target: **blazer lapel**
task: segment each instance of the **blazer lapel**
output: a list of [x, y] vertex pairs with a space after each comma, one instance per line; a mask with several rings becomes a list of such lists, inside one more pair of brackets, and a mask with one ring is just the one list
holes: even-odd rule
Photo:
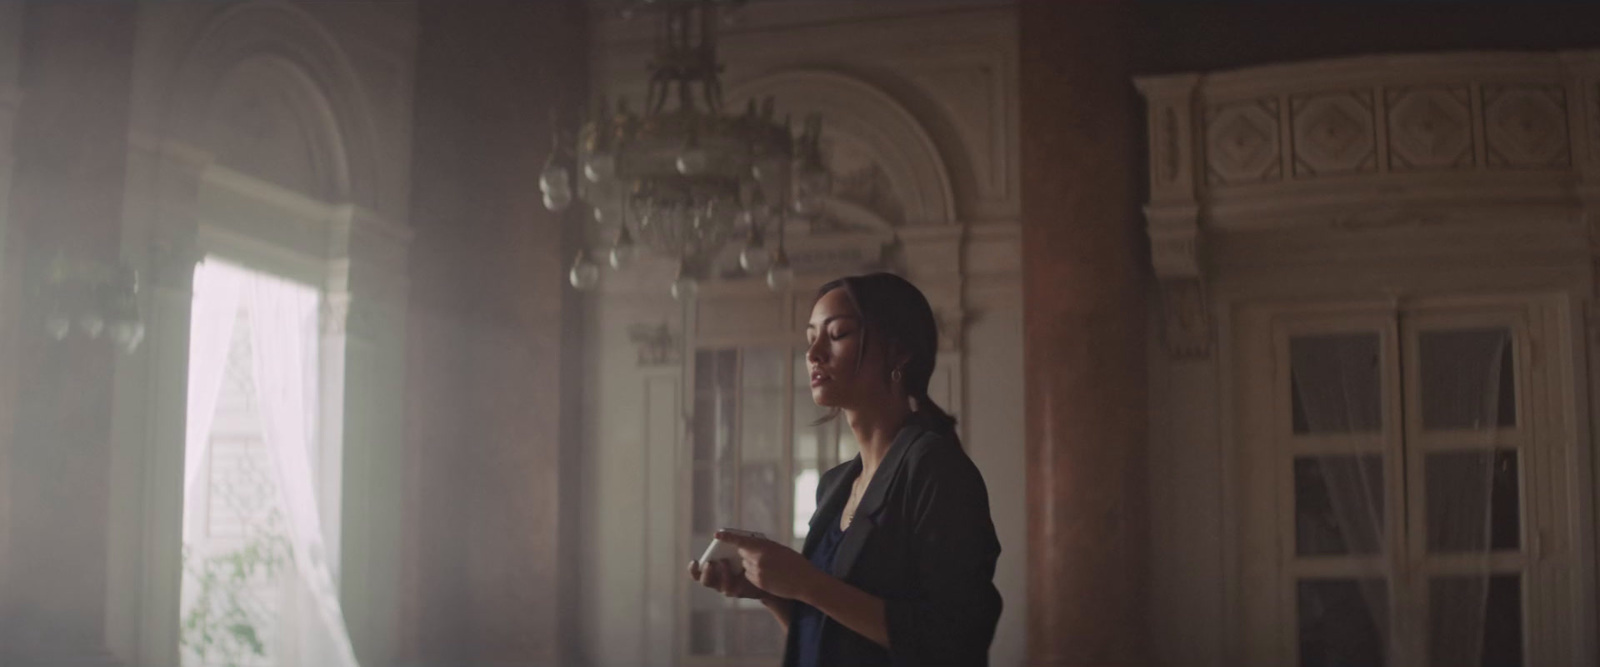
[[855, 515], [838, 548], [832, 568], [831, 574], [837, 578], [847, 580], [860, 554], [876, 524], [876, 518], [886, 501], [889, 489], [911, 443], [926, 431], [914, 415], [902, 428], [869, 484], [856, 510]]

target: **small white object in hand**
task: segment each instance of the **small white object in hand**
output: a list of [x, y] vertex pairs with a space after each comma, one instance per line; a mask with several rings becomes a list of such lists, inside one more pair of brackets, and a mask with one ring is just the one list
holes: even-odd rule
[[[739, 556], [737, 547], [729, 542], [713, 539], [700, 560], [700, 567], [703, 568], [713, 561], [727, 561], [734, 574], [743, 574], [742, 561]], [[719, 531], [758, 539], [765, 539], [764, 535], [758, 532], [727, 528], [723, 528]]]

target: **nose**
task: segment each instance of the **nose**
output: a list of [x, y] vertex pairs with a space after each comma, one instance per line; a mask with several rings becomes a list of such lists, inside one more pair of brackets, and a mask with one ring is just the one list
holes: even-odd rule
[[821, 364], [823, 360], [821, 354], [824, 344], [824, 336], [818, 335], [810, 344], [806, 351], [806, 359], [809, 365], [817, 365]]

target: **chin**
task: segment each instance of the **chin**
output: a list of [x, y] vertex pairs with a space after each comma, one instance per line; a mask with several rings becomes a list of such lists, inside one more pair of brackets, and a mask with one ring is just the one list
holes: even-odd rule
[[831, 392], [824, 387], [818, 388], [813, 388], [811, 392], [814, 403], [820, 407], [827, 408], [834, 408], [839, 406]]

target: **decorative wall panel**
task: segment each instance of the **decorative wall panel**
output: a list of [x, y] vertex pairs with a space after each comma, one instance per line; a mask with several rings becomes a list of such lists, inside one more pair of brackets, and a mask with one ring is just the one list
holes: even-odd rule
[[1558, 85], [1496, 85], [1483, 87], [1484, 126], [1490, 167], [1535, 168], [1564, 168], [1570, 165], [1568, 126], [1565, 89]]
[[1396, 171], [1463, 167], [1472, 165], [1474, 160], [1470, 94], [1465, 86], [1406, 88], [1386, 92], [1390, 158], [1389, 168]]
[[1374, 108], [1372, 91], [1353, 91], [1344, 93], [1291, 96], [1291, 120], [1294, 162], [1293, 169], [1295, 178], [1355, 172], [1376, 171], [1376, 130], [1373, 115]]
[[1279, 101], [1271, 97], [1247, 102], [1215, 107], [1208, 110], [1206, 120], [1206, 144], [1208, 159], [1208, 182], [1215, 184], [1237, 184], [1278, 180], [1282, 177], [1281, 155], [1279, 139]]

